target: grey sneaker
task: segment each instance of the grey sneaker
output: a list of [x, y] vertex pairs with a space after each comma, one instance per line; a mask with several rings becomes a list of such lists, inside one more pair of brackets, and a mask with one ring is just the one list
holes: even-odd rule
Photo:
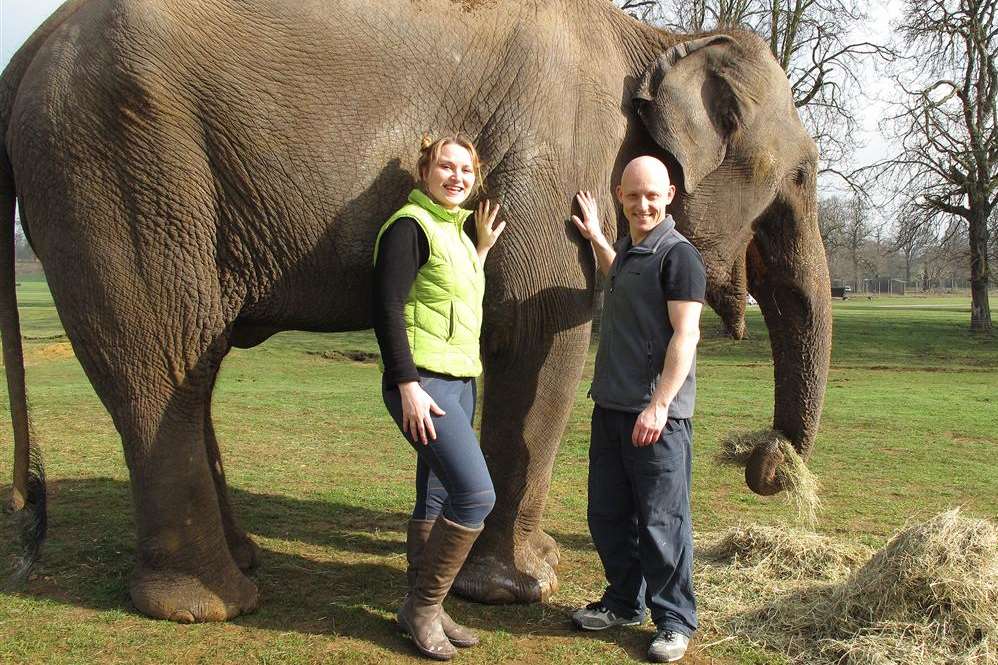
[[648, 659], [652, 662], [673, 662], [681, 660], [686, 652], [689, 641], [689, 637], [669, 629], [662, 629], [657, 631], [652, 641], [648, 651]]
[[572, 618], [573, 623], [582, 630], [595, 631], [603, 630], [615, 626], [622, 626], [639, 625], [643, 622], [641, 617], [631, 618], [624, 618], [618, 617], [601, 603], [597, 601], [589, 604], [573, 613]]

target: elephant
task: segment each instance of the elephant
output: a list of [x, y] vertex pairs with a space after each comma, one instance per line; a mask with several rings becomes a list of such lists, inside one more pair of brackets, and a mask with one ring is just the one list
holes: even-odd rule
[[[42, 510], [29, 435], [11, 252], [15, 199], [74, 352], [120, 434], [131, 484], [138, 541], [130, 595], [140, 613], [182, 622], [224, 620], [255, 609], [258, 591], [246, 572], [257, 562], [257, 548], [234, 517], [211, 415], [211, 396], [220, 365], [230, 348], [252, 348], [280, 330], [345, 331], [370, 328], [372, 249], [378, 228], [411, 189], [420, 135], [461, 131], [473, 139], [483, 156], [489, 197], [501, 201], [508, 230], [489, 258], [481, 349], [484, 371], [481, 441], [496, 489], [497, 504], [454, 588], [471, 599], [493, 603], [543, 601], [557, 589], [558, 544], [540, 528], [556, 452], [583, 372], [594, 308], [595, 266], [591, 250], [570, 223], [573, 197], [581, 188], [596, 192], [608, 239], [626, 229], [610, 194], [626, 162], [643, 153], [665, 160], [680, 188], [671, 210], [680, 230], [701, 251], [708, 269], [708, 300], [734, 337], [742, 336], [747, 289], [758, 299], [772, 340], [775, 386], [772, 437], [785, 436], [805, 458], [813, 447], [822, 411], [831, 339], [830, 288], [816, 213], [817, 149], [796, 112], [786, 76], [758, 36], [737, 30], [685, 36], [645, 26], [604, 0], [415, 0], [393, 3], [338, 0], [68, 0], [17, 52], [0, 79], [0, 207], [5, 233], [0, 313], [15, 444], [14, 509]], [[756, 449], [745, 476], [751, 489], [764, 494], [779, 492], [776, 445]]]

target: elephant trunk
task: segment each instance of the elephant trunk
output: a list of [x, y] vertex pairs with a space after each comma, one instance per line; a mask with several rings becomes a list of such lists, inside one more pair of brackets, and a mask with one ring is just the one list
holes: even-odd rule
[[747, 253], [748, 274], [752, 293], [757, 298], [769, 331], [774, 364], [775, 394], [773, 426], [774, 436], [753, 450], [746, 467], [746, 482], [752, 491], [766, 496], [784, 490], [777, 471], [784, 460], [779, 443], [780, 437], [785, 437], [804, 461], [810, 456], [819, 427], [830, 361], [832, 323], [829, 273], [819, 233], [815, 208], [808, 200], [796, 206], [781, 202], [774, 205], [758, 223]]

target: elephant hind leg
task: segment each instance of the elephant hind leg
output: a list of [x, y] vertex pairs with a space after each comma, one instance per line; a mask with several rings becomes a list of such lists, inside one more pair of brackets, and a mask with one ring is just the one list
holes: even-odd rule
[[225, 505], [213, 472], [209, 447], [218, 445], [206, 435], [212, 385], [227, 343], [219, 339], [201, 353], [196, 364], [176, 386], [154, 392], [166, 401], [147, 399], [141, 407], [123, 407], [115, 419], [124, 440], [131, 478], [138, 531], [138, 559], [130, 590], [135, 607], [147, 615], [186, 623], [225, 620], [256, 609], [257, 590], [253, 582], [244, 576], [232, 554], [226, 520], [227, 496]]
[[207, 456], [215, 487], [226, 541], [231, 555], [237, 566], [244, 572], [256, 568], [258, 561], [258, 548], [250, 536], [240, 527], [236, 521], [230, 499], [220, 451], [211, 416], [211, 400], [210, 394], [205, 404], [204, 437]]
[[[186, 131], [191, 126], [179, 117], [170, 120], [155, 112], [141, 122], [130, 122], [128, 113], [87, 114], [87, 124], [49, 125], [52, 139], [76, 148], [87, 169], [55, 169], [43, 196], [36, 191], [26, 207], [33, 211], [34, 237], [59, 314], [76, 353], [121, 436], [130, 476], [137, 535], [136, 568], [129, 588], [136, 607], [147, 615], [184, 622], [228, 619], [256, 608], [258, 590], [234, 562], [226, 541], [219, 498], [209, 462], [205, 426], [215, 374], [229, 347], [228, 337], [240, 303], [238, 285], [219, 276], [220, 242], [215, 178], [202, 145]], [[130, 81], [127, 99], [163, 101], [156, 108], [170, 108], [169, 87], [154, 78]], [[51, 156], [28, 145], [19, 159], [38, 158], [40, 164]], [[121, 97], [112, 89], [92, 91], [98, 104]], [[74, 89], [70, 99], [86, 102], [89, 88]], [[114, 136], [110, 143], [93, 137]]]
[[107, 408], [120, 435], [130, 476], [137, 535], [136, 565], [129, 589], [136, 608], [149, 616], [183, 622], [222, 621], [256, 609], [257, 589], [235, 563], [226, 539], [219, 496], [209, 462], [206, 426], [214, 377], [229, 346], [217, 296], [204, 288], [204, 283], [177, 266], [175, 284], [191, 287], [175, 292], [159, 291], [123, 265], [112, 275], [122, 281], [98, 281], [96, 271], [85, 265], [79, 274], [53, 273], [49, 283], [71, 342], [99, 397]]

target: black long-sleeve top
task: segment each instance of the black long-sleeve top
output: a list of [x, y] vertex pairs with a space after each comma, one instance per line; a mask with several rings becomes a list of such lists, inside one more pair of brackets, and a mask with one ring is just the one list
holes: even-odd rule
[[429, 244], [426, 234], [413, 218], [401, 217], [395, 221], [381, 237], [374, 268], [373, 291], [373, 323], [383, 362], [385, 381], [391, 384], [420, 380], [409, 346], [404, 317], [404, 306], [419, 270], [429, 259]]

